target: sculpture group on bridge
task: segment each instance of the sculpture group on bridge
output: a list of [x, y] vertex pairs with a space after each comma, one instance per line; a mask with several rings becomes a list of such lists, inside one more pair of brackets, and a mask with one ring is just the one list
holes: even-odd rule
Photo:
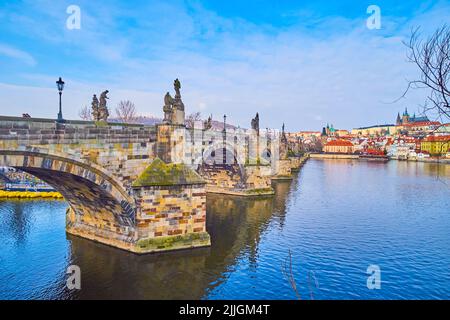
[[207, 120], [206, 119], [203, 123], [203, 128], [204, 130], [208, 130], [212, 128], [212, 115], [210, 115]]
[[180, 92], [181, 84], [178, 78], [174, 80], [175, 97], [173, 98], [168, 91], [164, 98], [164, 104], [163, 108], [164, 114], [164, 118], [163, 122], [166, 124], [184, 125], [185, 115], [184, 105], [182, 101]]
[[251, 128], [256, 131], [256, 132], [259, 136], [259, 113], [256, 113], [255, 119], [254, 117], [251, 121]]
[[109, 99], [106, 95], [110, 92], [107, 90], [103, 91], [100, 96], [100, 102], [98, 99], [96, 95], [94, 93], [93, 97], [91, 105], [92, 105], [92, 109], [91, 112], [93, 120], [97, 122], [99, 121], [106, 122], [109, 116], [109, 112], [107, 106], [107, 101], [105, 100]]

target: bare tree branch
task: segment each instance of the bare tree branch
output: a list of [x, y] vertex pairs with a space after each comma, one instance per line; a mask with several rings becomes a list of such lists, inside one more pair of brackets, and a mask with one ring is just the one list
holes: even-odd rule
[[187, 128], [193, 128], [195, 124], [196, 121], [200, 121], [201, 119], [201, 113], [199, 112], [195, 112], [190, 114], [186, 117], [185, 122]]
[[80, 109], [78, 113], [79, 117], [83, 120], [89, 121], [93, 119], [92, 118], [90, 110], [87, 106], [84, 106], [84, 107]]
[[137, 118], [136, 109], [134, 103], [129, 100], [124, 100], [119, 102], [115, 110], [117, 117], [124, 123], [131, 123], [135, 122]]
[[428, 38], [424, 40], [421, 37], [419, 28], [412, 30], [409, 41], [404, 43], [408, 50], [407, 57], [409, 62], [414, 63], [420, 71], [419, 79], [408, 81], [408, 85], [404, 93], [397, 101], [405, 96], [410, 89], [425, 89], [429, 90], [427, 98], [423, 107], [424, 112], [435, 112], [440, 116], [442, 116], [448, 120], [450, 119], [450, 51], [450, 27], [445, 25], [438, 29]]

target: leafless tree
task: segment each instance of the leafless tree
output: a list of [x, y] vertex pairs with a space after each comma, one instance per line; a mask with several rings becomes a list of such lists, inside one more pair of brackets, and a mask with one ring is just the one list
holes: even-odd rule
[[91, 112], [90, 109], [86, 106], [84, 106], [84, 107], [80, 109], [78, 113], [80, 118], [83, 120], [89, 121], [92, 120]]
[[[404, 43], [408, 49], [407, 59], [418, 67], [420, 74], [419, 78], [408, 82], [408, 86], [402, 97], [404, 97], [410, 89], [425, 89], [429, 92], [423, 106], [423, 113], [431, 112], [435, 114], [437, 119], [443, 124], [435, 128], [435, 132], [450, 119], [450, 26], [444, 25], [435, 31], [426, 39], [421, 36], [419, 28], [414, 29], [411, 34], [409, 41]], [[440, 179], [438, 172], [437, 178]], [[441, 154], [444, 152], [441, 148]]]
[[187, 128], [193, 128], [196, 121], [200, 121], [201, 119], [201, 113], [199, 112], [195, 112], [190, 114], [186, 117], [185, 122]]
[[118, 104], [115, 110], [117, 117], [124, 123], [131, 123], [135, 122], [137, 117], [136, 110], [134, 103], [129, 100], [123, 100], [118, 103]]
[[431, 111], [437, 113], [439, 119], [445, 118], [450, 120], [450, 26], [444, 25], [435, 31], [432, 35], [425, 39], [421, 36], [419, 27], [412, 31], [409, 41], [405, 43], [408, 49], [407, 59], [419, 68], [420, 72], [419, 78], [408, 82], [408, 86], [402, 97], [411, 89], [425, 89], [429, 90], [424, 106], [423, 104], [424, 113]]

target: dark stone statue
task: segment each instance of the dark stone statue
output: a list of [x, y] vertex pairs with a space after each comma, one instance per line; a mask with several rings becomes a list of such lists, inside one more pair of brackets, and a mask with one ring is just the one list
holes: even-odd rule
[[174, 88], [176, 93], [175, 98], [177, 98], [177, 97], [181, 98], [180, 90], [181, 86], [181, 84], [178, 78], [174, 80]]
[[101, 93], [100, 98], [98, 110], [99, 115], [98, 120], [99, 121], [105, 121], [106, 123], [108, 116], [109, 118], [109, 112], [107, 106], [107, 102], [106, 100], [110, 98], [106, 96], [109, 92], [110, 91], [106, 90], [105, 91]]
[[257, 132], [259, 135], [259, 115], [257, 112], [255, 118], [254, 117], [251, 121], [251, 128]]
[[282, 127], [281, 138], [282, 142], [287, 143], [287, 139], [285, 131], [285, 124], [283, 123]]
[[165, 107], [166, 106], [172, 106], [172, 105], [174, 101], [174, 100], [171, 96], [169, 92], [167, 92], [164, 98]]
[[92, 118], [95, 121], [99, 121], [99, 101], [96, 95], [97, 94], [94, 94], [92, 100], [91, 106], [92, 106], [91, 112]]
[[181, 99], [181, 94], [180, 92], [181, 84], [178, 78], [174, 80], [174, 85], [175, 93], [176, 91], [175, 97], [173, 100], [173, 105], [174, 109], [182, 111], [184, 111], [184, 105]]
[[164, 105], [163, 109], [164, 115], [164, 123], [169, 124], [172, 122], [173, 104], [174, 100], [171, 96], [169, 92], [167, 92], [164, 98]]
[[280, 152], [280, 159], [287, 159], [288, 155], [288, 142], [287, 137], [285, 131], [285, 125], [283, 122], [281, 135]]
[[208, 130], [212, 128], [212, 116], [211, 114], [205, 122], [204, 120], [203, 126], [205, 130]]
[[184, 125], [185, 117], [184, 109], [184, 105], [181, 99], [181, 94], [180, 92], [181, 84], [179, 80], [175, 78], [174, 82], [175, 96], [173, 99], [169, 92], [167, 92], [164, 98], [164, 104], [163, 108], [164, 116], [164, 124], [171, 124]]

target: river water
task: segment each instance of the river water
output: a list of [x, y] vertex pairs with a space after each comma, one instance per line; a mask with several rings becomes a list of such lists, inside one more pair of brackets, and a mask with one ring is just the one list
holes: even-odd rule
[[[65, 234], [65, 212], [67, 205], [64, 201], [0, 201], [0, 299], [284, 299], [297, 299], [296, 295], [285, 275], [286, 263], [292, 262], [292, 272], [301, 299], [450, 299], [450, 165], [400, 162], [376, 163], [347, 160], [309, 160], [292, 181], [273, 184], [277, 194], [273, 198], [255, 199], [207, 195], [207, 228], [212, 238], [212, 246], [208, 248], [154, 255], [139, 256]], [[66, 268], [74, 264], [81, 268], [81, 290], [66, 289]], [[380, 288], [371, 290], [367, 288], [368, 265], [377, 265], [380, 270]]]

